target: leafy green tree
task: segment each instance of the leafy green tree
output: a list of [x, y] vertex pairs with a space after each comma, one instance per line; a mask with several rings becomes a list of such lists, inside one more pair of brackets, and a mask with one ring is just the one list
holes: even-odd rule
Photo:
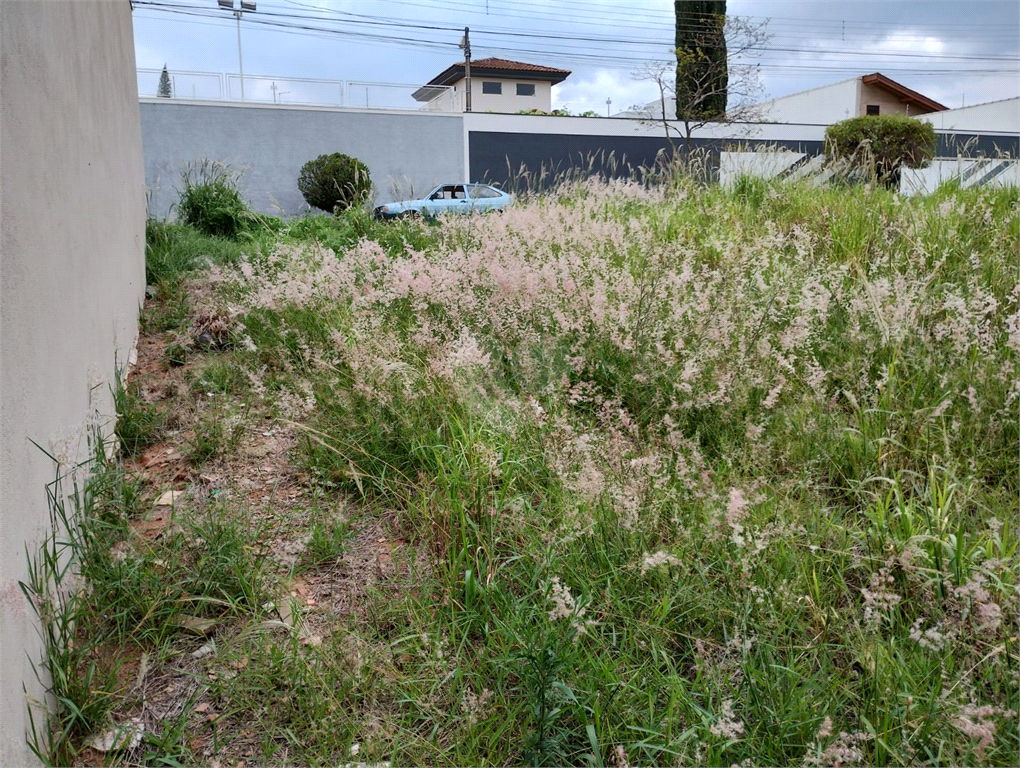
[[322, 155], [309, 161], [302, 167], [298, 180], [298, 186], [307, 203], [311, 206], [330, 213], [346, 209], [363, 202], [368, 198], [371, 190], [371, 182], [368, 167], [359, 160], [341, 153]]
[[681, 120], [692, 118], [713, 118], [725, 114], [727, 107], [728, 72], [727, 67], [727, 43], [724, 31], [726, 19], [726, 0], [675, 0], [675, 44], [677, 60], [676, 75], [676, 119]]
[[902, 115], [881, 115], [856, 117], [830, 125], [825, 133], [826, 153], [830, 160], [849, 162], [851, 167], [870, 172], [877, 181], [889, 187], [898, 186], [901, 166], [916, 168], [928, 166], [936, 151], [936, 135], [932, 124]]
[[[693, 132], [708, 124], [758, 122], [764, 114], [759, 98], [763, 90], [758, 65], [740, 62], [758, 55], [772, 37], [767, 31], [768, 20], [756, 21], [740, 16], [716, 16], [709, 14], [708, 21], [697, 22], [702, 26], [690, 26], [678, 16], [678, 40], [681, 28], [693, 36], [687, 48], [676, 47], [676, 70], [669, 61], [648, 61], [632, 74], [635, 79], [654, 82], [660, 95], [657, 102], [632, 108], [639, 117], [650, 123], [661, 123], [667, 138], [679, 137], [690, 150]], [[678, 15], [681, 6], [705, 6], [711, 3], [681, 2], [677, 4]], [[727, 52], [737, 63], [726, 63]]]

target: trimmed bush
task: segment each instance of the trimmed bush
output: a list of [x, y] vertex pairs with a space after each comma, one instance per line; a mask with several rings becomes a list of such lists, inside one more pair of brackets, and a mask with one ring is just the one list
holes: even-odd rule
[[308, 162], [302, 167], [298, 180], [298, 186], [307, 203], [311, 206], [330, 213], [345, 210], [366, 200], [372, 187], [368, 167], [358, 159], [339, 153], [322, 155]]
[[203, 161], [199, 164], [188, 167], [182, 175], [183, 189], [180, 194], [178, 211], [181, 221], [208, 235], [232, 238], [245, 231], [253, 216], [236, 187], [237, 175], [226, 166], [216, 162]]
[[849, 160], [854, 167], [869, 169], [873, 161], [878, 180], [889, 186], [898, 183], [900, 165], [916, 168], [925, 167], [934, 156], [936, 148], [936, 137], [933, 125], [902, 115], [880, 115], [853, 118], [830, 125], [825, 133], [826, 153], [831, 158], [844, 158]]

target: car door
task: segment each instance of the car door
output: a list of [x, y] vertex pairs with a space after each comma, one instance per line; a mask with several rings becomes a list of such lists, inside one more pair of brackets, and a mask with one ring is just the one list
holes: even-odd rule
[[437, 216], [441, 214], [458, 213], [464, 213], [471, 209], [464, 185], [443, 185], [435, 190], [424, 203], [423, 212], [431, 216]]
[[447, 195], [452, 195], [449, 185], [444, 185], [436, 188], [426, 197], [422, 205], [422, 214], [429, 216], [436, 216], [443, 212], [443, 204]]
[[452, 189], [453, 191], [452, 197], [447, 208], [447, 212], [462, 214], [470, 212], [472, 203], [468, 196], [466, 185], [453, 185]]

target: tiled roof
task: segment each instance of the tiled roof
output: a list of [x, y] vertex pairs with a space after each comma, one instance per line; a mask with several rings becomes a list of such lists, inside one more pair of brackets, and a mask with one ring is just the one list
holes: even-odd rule
[[500, 58], [491, 57], [471, 61], [472, 68], [487, 69], [496, 69], [517, 71], [551, 73], [569, 75], [571, 70], [561, 69]]
[[947, 110], [947, 107], [877, 72], [862, 76], [861, 80], [864, 84], [877, 86], [900, 97], [901, 102], [914, 104], [930, 112]]
[[[563, 81], [572, 73], [568, 70], [499, 58], [492, 57], [471, 61], [472, 74], [495, 76], [505, 75], [513, 77], [513, 73], [519, 73], [527, 79], [547, 81], [555, 84]], [[465, 74], [464, 62], [460, 61], [453, 64], [415, 92], [414, 97], [419, 100], [429, 100], [435, 96], [435, 89], [430, 89], [429, 86], [448, 86], [464, 78]]]

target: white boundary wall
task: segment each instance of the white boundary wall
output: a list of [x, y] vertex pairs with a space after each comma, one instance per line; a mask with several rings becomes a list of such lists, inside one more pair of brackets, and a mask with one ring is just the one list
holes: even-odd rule
[[93, 413], [110, 425], [115, 360], [124, 365], [136, 340], [138, 308], [144, 293], [144, 236], [145, 204], [131, 12], [128, 0], [0, 0], [0, 202], [0, 572], [0, 766], [33, 765], [37, 762], [26, 745], [27, 705], [23, 684], [33, 699], [42, 695], [29, 659], [40, 659], [41, 645], [34, 617], [17, 583], [26, 579], [26, 549], [34, 553], [50, 530], [46, 485], [54, 480], [55, 466], [31, 441], [72, 462], [85, 458], [84, 428]]
[[909, 195], [934, 193], [942, 184], [956, 181], [964, 188], [979, 186], [999, 187], [1020, 186], [1020, 163], [1016, 160], [988, 158], [973, 159], [967, 158], [957, 159], [936, 159], [927, 168], [901, 170], [900, 192]]
[[725, 187], [731, 186], [740, 176], [747, 176], [771, 179], [786, 171], [799, 161], [806, 157], [805, 153], [781, 150], [770, 152], [720, 152], [719, 180], [721, 185]]

